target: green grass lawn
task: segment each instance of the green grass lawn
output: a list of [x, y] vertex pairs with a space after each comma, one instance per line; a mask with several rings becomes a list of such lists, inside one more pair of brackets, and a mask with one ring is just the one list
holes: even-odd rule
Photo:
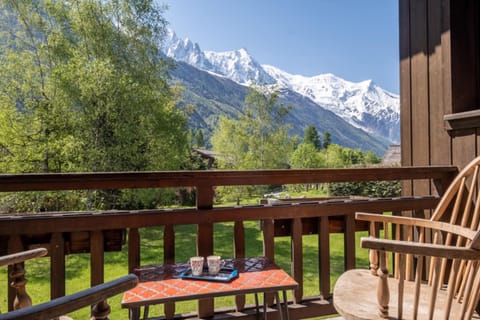
[[[27, 286], [27, 291], [31, 296], [34, 304], [38, 304], [49, 300], [50, 290], [50, 268], [48, 257], [26, 262], [27, 278], [29, 282]], [[309, 235], [303, 237], [304, 271], [304, 296], [319, 295], [318, 256], [317, 235]], [[88, 254], [67, 255], [66, 267], [67, 273], [67, 295], [89, 287], [89, 279], [90, 271]], [[162, 228], [141, 229], [141, 261], [142, 265], [161, 263], [163, 258], [162, 242], [163, 236]], [[195, 255], [195, 225], [190, 225], [176, 226], [176, 245], [177, 261], [187, 261], [189, 257]], [[121, 252], [109, 252], [105, 254], [105, 280], [107, 281], [127, 274], [128, 259], [126, 245]], [[215, 253], [224, 257], [231, 257], [233, 253], [233, 223], [217, 223], [215, 227]], [[343, 270], [343, 235], [333, 233], [330, 237], [331, 249], [331, 276], [332, 286]], [[256, 221], [245, 222], [246, 242], [246, 256], [257, 256], [262, 255], [262, 235]], [[278, 237], [275, 242], [275, 259], [277, 264], [286, 271], [290, 272], [291, 242], [289, 237]], [[127, 310], [120, 308], [121, 294], [108, 300], [112, 308], [111, 319], [128, 319]], [[177, 303], [176, 312], [196, 311], [196, 301]], [[357, 249], [357, 262], [357, 266], [368, 267], [368, 261], [367, 250]], [[89, 307], [70, 314], [73, 319], [89, 319]], [[215, 299], [216, 306], [234, 306], [234, 301], [232, 297]], [[150, 309], [150, 315], [160, 315], [163, 311], [161, 305]], [[6, 311], [6, 294], [1, 294], [0, 310]], [[0, 277], [3, 281], [6, 277], [6, 268], [0, 268]], [[254, 303], [253, 297], [247, 296], [247, 303]], [[357, 237], [357, 248], [358, 244], [359, 233]]]

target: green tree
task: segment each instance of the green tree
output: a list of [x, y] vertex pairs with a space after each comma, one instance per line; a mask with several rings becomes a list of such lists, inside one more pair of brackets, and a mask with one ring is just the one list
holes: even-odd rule
[[318, 132], [315, 126], [311, 125], [305, 129], [305, 130], [303, 142], [308, 143], [314, 146], [316, 148], [315, 149], [319, 150], [323, 147], [322, 146]]
[[331, 143], [331, 134], [327, 131], [325, 131], [323, 137], [323, 148], [325, 149], [329, 148], [328, 147]]
[[308, 142], [302, 142], [292, 154], [290, 161], [291, 166], [296, 169], [299, 168], [320, 168], [325, 166], [324, 158], [321, 155], [313, 144]]
[[220, 166], [224, 168], [241, 169], [264, 169], [287, 168], [289, 157], [293, 150], [294, 140], [288, 134], [289, 126], [284, 122], [290, 108], [278, 103], [278, 93], [263, 93], [260, 88], [252, 88], [250, 93], [245, 99], [244, 114], [237, 120], [220, 117], [219, 124], [211, 139], [214, 151], [224, 156], [220, 161]]
[[0, 117], [0, 172], [114, 171], [178, 169], [188, 154], [185, 116], [177, 107], [179, 91], [166, 83], [169, 64], [159, 58], [158, 45], [164, 37], [166, 22], [163, 16], [164, 8], [156, 5], [154, 1], [120, 0], [80, 0], [72, 2], [44, 0], [33, 1], [21, 0], [5, 0], [0, 3]]
[[143, 170], [148, 169], [173, 169], [178, 167], [186, 153], [185, 117], [176, 107], [176, 93], [166, 84], [167, 64], [159, 57], [158, 44], [164, 35], [166, 22], [162, 16], [163, 8], [155, 5], [153, 1], [117, 0], [103, 1], [81, 0], [70, 3], [59, 1], [33, 1], [5, 0], [1, 4], [2, 31], [13, 25], [12, 32], [3, 31], [1, 47], [0, 114], [2, 128], [15, 128], [1, 131], [0, 144], [6, 152], [2, 154], [2, 171], [41, 172], [86, 170], [93, 171]]
[[[213, 149], [219, 155], [218, 164], [220, 168], [237, 169], [267, 169], [286, 168], [295, 142], [288, 134], [289, 127], [285, 123], [285, 118], [290, 109], [278, 102], [278, 93], [263, 93], [260, 88], [252, 88], [250, 94], [245, 98], [244, 113], [238, 119], [229, 119], [225, 117], [220, 117], [218, 126], [211, 138]], [[241, 199], [247, 195], [263, 193], [267, 189], [258, 187], [232, 187], [217, 189], [217, 194], [226, 200], [235, 201], [239, 204]]]
[[194, 142], [195, 147], [200, 148], [205, 148], [205, 142], [203, 132], [201, 129], [199, 129], [196, 131], [195, 138], [195, 144]]

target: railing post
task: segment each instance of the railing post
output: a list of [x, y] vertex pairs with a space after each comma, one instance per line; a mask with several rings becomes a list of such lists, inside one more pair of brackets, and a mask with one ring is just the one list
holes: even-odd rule
[[274, 220], [272, 219], [265, 219], [262, 221], [263, 241], [263, 255], [270, 259], [270, 260], [274, 261], [275, 250], [274, 247]]
[[129, 228], [128, 233], [128, 269], [130, 273], [133, 273], [134, 269], [140, 266], [140, 237], [138, 228]]
[[292, 224], [292, 232], [291, 236], [292, 244], [292, 275], [295, 280], [299, 285], [298, 289], [294, 290], [295, 301], [301, 301], [303, 297], [303, 246], [302, 227], [302, 223], [301, 218], [294, 218]]
[[51, 276], [51, 297], [52, 299], [60, 297], [65, 296], [65, 246], [63, 237], [62, 233], [57, 233], [52, 234], [50, 242], [50, 256], [51, 266], [50, 270]]
[[[104, 283], [104, 240], [103, 233], [101, 230], [90, 232], [90, 236], [91, 272], [91, 287]], [[110, 309], [109, 303], [105, 300], [98, 303], [92, 307], [91, 314], [91, 320], [105, 320], [109, 319]]]
[[345, 270], [349, 270], [355, 268], [356, 263], [355, 258], [355, 220], [353, 214], [345, 215], [344, 230], [344, 256]]
[[[197, 254], [205, 257], [213, 253], [213, 223], [208, 222], [198, 224], [197, 235]], [[196, 201], [197, 209], [202, 210], [209, 210], [213, 208], [213, 201], [214, 193], [213, 186], [208, 183], [203, 184], [198, 184], [196, 190]], [[198, 316], [201, 318], [205, 318], [213, 316], [214, 312], [214, 299], [203, 299], [198, 301]]]
[[[174, 226], [170, 224], [164, 226], [164, 236], [163, 234], [164, 246], [163, 250], [164, 252], [164, 263], [171, 264], [175, 263], [175, 237]], [[175, 312], [175, 303], [165, 303], [164, 307], [165, 319], [173, 319]]]
[[330, 239], [329, 224], [329, 220], [328, 216], [322, 216], [319, 218], [318, 227], [319, 233], [318, 237], [319, 259], [319, 268], [320, 288], [320, 292], [324, 300], [330, 298]]
[[[245, 258], [245, 232], [244, 225], [242, 221], [235, 221], [234, 226], [234, 254], [235, 258]], [[236, 307], [237, 311], [243, 310], [245, 306], [245, 295], [236, 295], [235, 298]]]

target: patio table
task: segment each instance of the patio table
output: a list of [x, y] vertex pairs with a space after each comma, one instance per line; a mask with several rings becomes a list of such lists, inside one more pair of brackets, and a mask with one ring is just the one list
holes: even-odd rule
[[[247, 258], [225, 259], [224, 267], [238, 269], [238, 277], [228, 282], [222, 282], [180, 278], [180, 274], [190, 267], [188, 263], [153, 265], [139, 267], [134, 271], [140, 279], [140, 283], [136, 287], [125, 292], [122, 301], [122, 308], [129, 308], [129, 315], [132, 320], [140, 319], [140, 307], [144, 307], [144, 319], [148, 318], [148, 311], [150, 305], [224, 296], [248, 294], [255, 294], [256, 310], [259, 314], [258, 293], [264, 293], [263, 304], [264, 318], [266, 314], [266, 304], [265, 293], [274, 293], [280, 318], [283, 319], [284, 308], [288, 320], [288, 304], [286, 291], [298, 288], [298, 283], [269, 259], [264, 257], [256, 257], [254, 258]], [[283, 308], [279, 295], [280, 290], [283, 294]]]

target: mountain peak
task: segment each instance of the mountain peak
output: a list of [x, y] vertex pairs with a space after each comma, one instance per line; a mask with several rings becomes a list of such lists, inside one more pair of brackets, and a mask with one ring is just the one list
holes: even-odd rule
[[265, 72], [261, 66], [248, 52], [246, 48], [241, 48], [237, 50], [221, 52], [207, 51], [202, 51], [199, 45], [188, 38], [182, 40], [178, 39], [175, 33], [171, 30], [167, 33], [167, 37], [164, 50], [166, 55], [179, 61], [185, 62], [202, 70], [214, 73], [228, 78], [240, 84], [249, 85], [253, 83], [262, 84], [272, 84], [275, 82], [273, 78]]
[[168, 35], [165, 47], [165, 51], [168, 56], [180, 61], [185, 62], [199, 69], [225, 77], [238, 83], [244, 85], [256, 84], [261, 85], [274, 85], [281, 90], [286, 89], [296, 92], [309, 99], [318, 105], [335, 113], [351, 124], [377, 136], [388, 139], [392, 143], [398, 143], [400, 139], [399, 120], [399, 97], [382, 89], [371, 80], [367, 80], [356, 83], [341, 78], [331, 73], [326, 73], [311, 77], [290, 74], [273, 66], [259, 64], [251, 54], [244, 47], [237, 50], [220, 52], [208, 51], [202, 51], [199, 45], [186, 38], [182, 40], [178, 39], [172, 30]]

